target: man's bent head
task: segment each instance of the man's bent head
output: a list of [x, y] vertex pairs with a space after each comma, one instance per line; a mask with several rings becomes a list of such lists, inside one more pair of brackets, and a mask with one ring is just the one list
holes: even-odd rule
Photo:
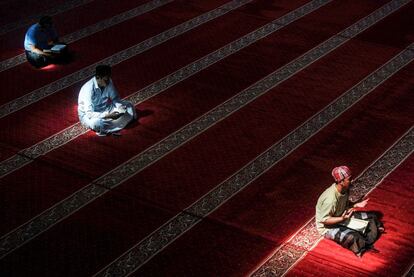
[[39, 26], [40, 24], [41, 28], [45, 29], [50, 28], [53, 24], [52, 17], [48, 16], [42, 16], [39, 21]]
[[111, 67], [108, 65], [99, 65], [96, 67], [95, 76], [96, 80], [99, 87], [106, 87], [109, 83], [111, 75]]

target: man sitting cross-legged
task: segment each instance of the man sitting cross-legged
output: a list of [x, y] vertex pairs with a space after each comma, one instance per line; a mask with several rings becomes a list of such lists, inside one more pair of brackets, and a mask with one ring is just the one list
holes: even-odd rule
[[25, 36], [24, 45], [26, 57], [29, 63], [35, 67], [40, 68], [52, 64], [57, 64], [66, 63], [69, 61], [70, 57], [68, 50], [67, 45], [60, 42], [55, 27], [54, 29], [52, 18], [49, 16], [44, 16], [40, 18], [39, 22], [31, 26], [27, 31]]
[[104, 136], [110, 134], [118, 134], [117, 132], [124, 128], [126, 125], [137, 117], [135, 109], [132, 103], [120, 99], [111, 79], [111, 67], [108, 65], [100, 65], [96, 67], [95, 76], [83, 85], [80, 91], [78, 99], [78, 113], [80, 121], [83, 125], [95, 131], [100, 136]]
[[345, 248], [349, 249], [360, 257], [366, 250], [373, 249], [373, 245], [379, 234], [384, 231], [382, 224], [378, 219], [376, 214], [372, 212], [355, 212], [354, 208], [361, 208], [365, 207], [369, 199], [358, 202], [353, 202], [349, 201], [349, 188], [351, 184], [351, 170], [346, 166], [341, 166], [333, 169], [332, 173], [335, 183], [325, 190], [318, 199], [316, 207], [316, 224], [318, 232], [326, 237], [336, 242]]

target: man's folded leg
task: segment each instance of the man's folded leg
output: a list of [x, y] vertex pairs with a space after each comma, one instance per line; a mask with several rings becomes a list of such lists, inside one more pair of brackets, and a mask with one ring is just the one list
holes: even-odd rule
[[352, 251], [355, 255], [360, 256], [365, 251], [366, 243], [363, 235], [356, 231], [350, 229], [344, 226], [339, 226], [331, 229], [325, 234], [325, 238], [327, 238], [334, 241], [343, 247]]
[[37, 68], [41, 68], [46, 66], [50, 64], [51, 62], [46, 56], [42, 55], [29, 51], [25, 50], [27, 61], [33, 66]]

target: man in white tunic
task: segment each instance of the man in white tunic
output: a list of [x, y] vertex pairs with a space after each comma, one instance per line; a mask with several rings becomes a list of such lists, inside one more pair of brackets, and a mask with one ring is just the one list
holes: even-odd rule
[[130, 122], [136, 118], [136, 112], [133, 103], [120, 99], [111, 79], [111, 67], [108, 65], [100, 65], [96, 67], [95, 76], [83, 85], [80, 91], [78, 99], [78, 115], [81, 123], [85, 126], [95, 131], [97, 135], [101, 136], [116, 133], [125, 127]]

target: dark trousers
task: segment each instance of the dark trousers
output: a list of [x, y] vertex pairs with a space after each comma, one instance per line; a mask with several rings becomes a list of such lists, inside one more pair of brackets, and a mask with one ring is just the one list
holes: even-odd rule
[[64, 64], [69, 62], [70, 56], [68, 51], [67, 48], [65, 50], [58, 54], [52, 56], [48, 56], [42, 55], [26, 50], [25, 51], [26, 57], [28, 62], [33, 66], [37, 68], [41, 68], [46, 66], [50, 64]]
[[341, 246], [350, 250], [356, 254], [360, 253], [372, 247], [373, 244], [377, 239], [379, 235], [378, 228], [383, 226], [381, 222], [380, 222], [376, 213], [372, 212], [357, 212], [353, 214], [353, 217], [360, 219], [366, 220], [369, 222], [366, 230], [364, 234], [361, 233], [348, 228], [344, 226], [338, 225], [328, 231], [325, 235], [325, 237], [334, 241], [341, 245]]
[[46, 56], [42, 55], [26, 50], [25, 50], [27, 61], [33, 66], [37, 68], [40, 68], [48, 65], [52, 63], [50, 58]]

